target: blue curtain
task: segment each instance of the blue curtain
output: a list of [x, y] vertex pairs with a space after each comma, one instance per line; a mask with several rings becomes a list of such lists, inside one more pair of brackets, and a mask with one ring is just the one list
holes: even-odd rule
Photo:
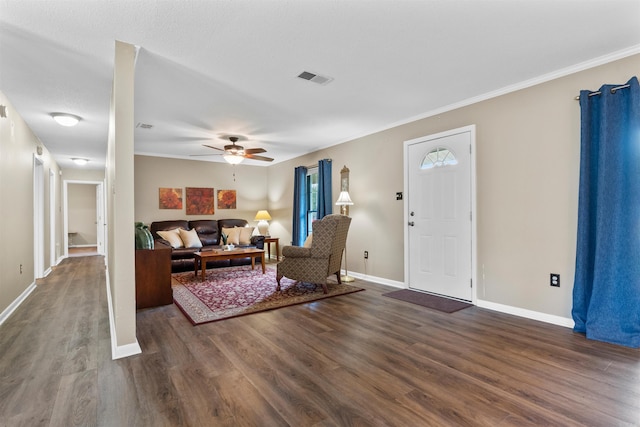
[[303, 166], [295, 167], [294, 176], [294, 189], [293, 212], [292, 239], [292, 244], [295, 246], [302, 246], [306, 238], [307, 224], [307, 190], [306, 186], [307, 168]]
[[318, 194], [317, 219], [320, 219], [327, 215], [332, 214], [333, 205], [332, 194], [332, 179], [331, 175], [332, 171], [332, 166], [331, 159], [319, 160], [318, 167]]
[[601, 94], [589, 96], [590, 91], [580, 91], [581, 119], [581, 145], [577, 249], [572, 315], [575, 322], [574, 331], [584, 333], [588, 338], [636, 348], [640, 346], [640, 91], [638, 80], [635, 76], [627, 83], [630, 87], [611, 91], [617, 85], [604, 85], [600, 90]]

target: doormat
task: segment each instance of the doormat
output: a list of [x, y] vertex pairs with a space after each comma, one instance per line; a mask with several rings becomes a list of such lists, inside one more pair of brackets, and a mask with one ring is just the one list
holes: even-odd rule
[[471, 304], [449, 298], [441, 297], [422, 292], [405, 289], [401, 290], [395, 291], [383, 294], [384, 296], [400, 300], [444, 312], [451, 313], [474, 306]]

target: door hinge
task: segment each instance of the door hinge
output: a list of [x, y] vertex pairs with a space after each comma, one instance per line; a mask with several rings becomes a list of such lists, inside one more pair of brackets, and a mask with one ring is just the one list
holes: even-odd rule
[[469, 149], [470, 155], [472, 152], [472, 147], [473, 146], [469, 145]]
[[469, 214], [470, 221], [474, 220], [472, 218], [472, 211], [470, 211], [470, 216]]
[[471, 277], [470, 282], [470, 286], [472, 289], [473, 285], [473, 280]]

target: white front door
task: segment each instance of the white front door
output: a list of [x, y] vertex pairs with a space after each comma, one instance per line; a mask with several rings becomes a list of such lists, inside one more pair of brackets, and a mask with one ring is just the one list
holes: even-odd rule
[[473, 129], [465, 128], [459, 130], [408, 141], [405, 146], [407, 169], [407, 213], [408, 287], [462, 300], [473, 301], [472, 282], [472, 164], [471, 147]]

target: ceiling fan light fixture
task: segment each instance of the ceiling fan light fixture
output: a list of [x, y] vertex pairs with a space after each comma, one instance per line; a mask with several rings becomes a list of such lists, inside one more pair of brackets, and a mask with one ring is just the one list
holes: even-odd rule
[[64, 113], [51, 113], [51, 117], [59, 124], [63, 126], [70, 127], [77, 125], [81, 119], [81, 117], [72, 114]]
[[239, 164], [244, 160], [244, 157], [240, 155], [236, 154], [227, 154], [223, 155], [224, 160], [230, 164], [234, 165]]

